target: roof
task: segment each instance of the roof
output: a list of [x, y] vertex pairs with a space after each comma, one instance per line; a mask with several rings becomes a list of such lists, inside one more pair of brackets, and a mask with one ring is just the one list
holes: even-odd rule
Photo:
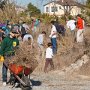
[[65, 6], [67, 5], [72, 6], [81, 6], [83, 5], [79, 3], [74, 1], [75, 0], [65, 0], [61, 1], [63, 0], [60, 0], [56, 1], [52, 1], [44, 5], [45, 6], [53, 2], [57, 4], [59, 4]]
[[63, 0], [63, 3], [62, 0], [60, 0], [55, 2], [58, 4], [64, 5], [68, 5], [68, 4], [72, 6], [73, 6], [78, 4], [74, 1], [72, 0]]
[[21, 8], [25, 10], [27, 8], [22, 6], [17, 5], [16, 4], [16, 8]]

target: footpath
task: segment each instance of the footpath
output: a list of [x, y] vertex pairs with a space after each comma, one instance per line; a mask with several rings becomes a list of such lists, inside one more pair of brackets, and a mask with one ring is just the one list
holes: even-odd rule
[[[76, 73], [73, 74], [74, 71], [79, 69], [82, 65], [88, 62], [89, 58], [85, 55], [81, 57], [82, 58], [76, 61], [76, 62], [72, 64], [68, 67], [64, 69], [60, 70], [51, 71], [47, 73], [35, 71], [31, 74], [32, 90], [90, 90], [90, 78], [89, 76], [79, 75]], [[21, 88], [12, 88], [12, 86], [8, 85], [4, 87], [2, 85], [1, 74], [2, 68], [1, 70], [2, 63], [0, 63], [0, 90], [21, 90]]]

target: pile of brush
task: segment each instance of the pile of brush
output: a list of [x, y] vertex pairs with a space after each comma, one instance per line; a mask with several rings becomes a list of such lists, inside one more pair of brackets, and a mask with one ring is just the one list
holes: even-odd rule
[[28, 43], [23, 43], [18, 47], [20, 48], [16, 49], [16, 52], [14, 57], [13, 60], [10, 60], [10, 63], [15, 63], [13, 64], [21, 65], [25, 67], [32, 68], [33, 71], [37, 66], [38, 64], [36, 57], [36, 51], [34, 47], [32, 50], [31, 45], [26, 44]]

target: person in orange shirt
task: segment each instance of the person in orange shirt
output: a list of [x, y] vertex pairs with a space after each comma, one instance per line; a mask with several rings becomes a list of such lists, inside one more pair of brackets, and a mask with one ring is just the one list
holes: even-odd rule
[[77, 42], [83, 42], [84, 39], [83, 38], [84, 24], [84, 21], [81, 17], [81, 15], [77, 15], [77, 25], [76, 26], [78, 30], [77, 31], [77, 39], [76, 37]]

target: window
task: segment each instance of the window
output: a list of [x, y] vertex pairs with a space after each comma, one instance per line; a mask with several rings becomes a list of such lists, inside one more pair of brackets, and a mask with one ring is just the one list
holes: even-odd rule
[[46, 12], [49, 12], [49, 7], [46, 7]]
[[58, 11], [57, 7], [51, 7], [51, 12], [57, 12]]
[[61, 5], [60, 7], [59, 5], [59, 9], [62, 9]]

